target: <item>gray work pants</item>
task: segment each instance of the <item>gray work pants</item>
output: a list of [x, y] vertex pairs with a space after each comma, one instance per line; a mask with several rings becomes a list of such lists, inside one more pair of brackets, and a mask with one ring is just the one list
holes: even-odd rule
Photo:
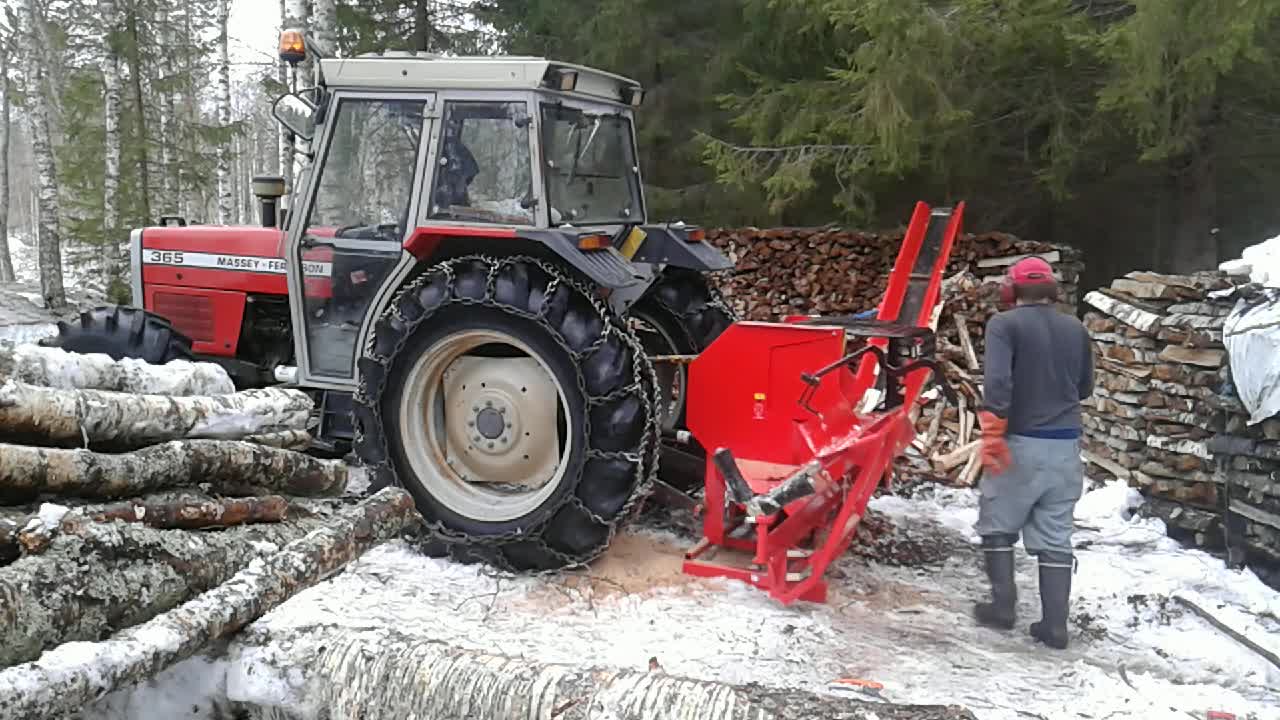
[[1015, 536], [1021, 534], [1025, 549], [1034, 555], [1046, 550], [1071, 554], [1074, 507], [1082, 494], [1083, 480], [1083, 466], [1080, 456], [1080, 441], [1072, 439], [1043, 439], [1012, 435], [1006, 439], [1012, 455], [1012, 465], [1001, 475], [985, 474], [980, 484], [981, 495], [978, 522], [975, 528], [980, 536], [1003, 534]]

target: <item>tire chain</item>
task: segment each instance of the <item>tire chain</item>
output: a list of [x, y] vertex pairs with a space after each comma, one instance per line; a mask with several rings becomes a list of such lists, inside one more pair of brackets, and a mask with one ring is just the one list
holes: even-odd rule
[[[714, 286], [708, 281], [705, 285], [708, 296], [706, 302], [697, 307], [681, 309], [673, 307], [655, 292], [653, 299], [673, 316], [681, 319], [685, 329], [685, 333], [689, 334], [689, 328], [696, 327], [693, 323], [699, 315], [709, 310], [720, 310], [726, 317], [731, 325], [738, 320], [737, 314], [725, 300], [723, 294]], [[700, 343], [701, 338], [689, 338]], [[699, 352], [704, 349], [700, 347]]]
[[[578, 389], [587, 401], [583, 419], [585, 438], [591, 439], [589, 408], [633, 392], [639, 396], [648, 427], [635, 451], [602, 451], [587, 447], [585, 459], [623, 459], [635, 463], [640, 477], [624, 504], [611, 521], [588, 508], [575, 493], [570, 493], [547, 515], [550, 519], [566, 506], [572, 506], [597, 524], [608, 528], [608, 537], [591, 556], [584, 558], [569, 555], [549, 545], [540, 534], [530, 535], [517, 531], [496, 535], [473, 535], [446, 527], [442, 522], [424, 519], [424, 524], [433, 539], [444, 544], [452, 557], [455, 550], [486, 545], [495, 551], [482, 557], [503, 571], [533, 576], [552, 575], [590, 564], [610, 546], [618, 531], [636, 512], [640, 503], [649, 495], [658, 472], [660, 424], [655, 409], [660, 403], [657, 378], [638, 338], [586, 285], [566, 275], [556, 266], [537, 258], [525, 256], [492, 257], [483, 255], [471, 255], [452, 259], [430, 267], [396, 293], [390, 304], [390, 314], [405, 328], [388, 358], [375, 352], [377, 330], [369, 334], [363, 356], [389, 370], [392, 357], [397, 356], [417, 328], [445, 305], [473, 305], [497, 307], [540, 324], [561, 348], [573, 358]], [[549, 300], [562, 284], [586, 298], [603, 322], [600, 338], [581, 352], [572, 350], [545, 317], [546, 302], [540, 314], [495, 301], [496, 278], [504, 266], [524, 264], [539, 268], [550, 277], [543, 296]], [[580, 361], [603, 345], [615, 333], [632, 354], [632, 383], [596, 399], [587, 390]], [[372, 404], [366, 377], [362, 373], [354, 399], [370, 411], [383, 459], [369, 468], [371, 476], [403, 487], [393, 466], [381, 415]], [[543, 551], [559, 560], [560, 567], [543, 570], [518, 569], [512, 566], [498, 547], [515, 540], [536, 541]], [[444, 274], [450, 302], [443, 302], [410, 321], [399, 312], [402, 298]], [[484, 262], [489, 270], [483, 299], [459, 298], [453, 292], [457, 275], [455, 266]], [[364, 443], [364, 429], [358, 421], [354, 428], [356, 446]], [[646, 380], [652, 392], [644, 392]]]

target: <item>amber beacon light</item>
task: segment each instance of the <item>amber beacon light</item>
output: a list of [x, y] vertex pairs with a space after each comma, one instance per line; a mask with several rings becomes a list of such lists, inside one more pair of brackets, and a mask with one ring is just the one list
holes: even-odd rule
[[281, 32], [279, 44], [279, 58], [293, 66], [306, 59], [305, 41], [302, 31], [290, 29]]

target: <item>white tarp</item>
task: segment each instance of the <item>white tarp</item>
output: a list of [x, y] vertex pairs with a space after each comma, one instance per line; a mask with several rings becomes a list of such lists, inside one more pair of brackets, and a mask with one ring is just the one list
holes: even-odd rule
[[1280, 413], [1280, 290], [1268, 289], [1256, 297], [1240, 299], [1224, 324], [1223, 339], [1228, 352], [1233, 379], [1239, 398], [1250, 414], [1249, 425], [1255, 424]]

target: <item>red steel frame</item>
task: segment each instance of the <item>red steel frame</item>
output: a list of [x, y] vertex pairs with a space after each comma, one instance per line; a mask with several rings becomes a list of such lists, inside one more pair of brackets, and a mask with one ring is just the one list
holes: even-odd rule
[[[876, 414], [860, 415], [855, 410], [866, 391], [874, 385], [879, 366], [874, 357], [865, 355], [856, 373], [844, 366], [824, 378], [810, 401], [816, 415], [797, 402], [805, 385], [800, 378], [845, 357], [845, 330], [832, 326], [743, 322], [733, 325], [690, 365], [687, 402], [688, 426], [707, 452], [702, 540], [685, 555], [684, 572], [693, 576], [733, 578], [765, 590], [785, 605], [800, 601], [825, 602], [827, 594], [826, 569], [848, 548], [877, 484], [887, 478], [890, 465], [916, 435], [909, 417], [930, 371], [922, 368], [903, 379], [903, 405]], [[930, 225], [931, 209], [921, 202], [916, 209], [878, 311], [878, 319], [928, 327], [940, 294], [942, 276], [962, 223], [963, 202], [950, 214], [918, 318], [898, 318]], [[713, 462], [712, 451], [729, 448], [753, 494], [765, 494], [812, 460], [821, 464], [816, 493], [788, 504], [780, 514], [751, 519], [740, 504], [728, 500], [727, 482]], [[738, 555], [739, 563], [714, 562], [714, 554]], [[885, 349], [888, 339], [874, 337], [867, 343]]]

